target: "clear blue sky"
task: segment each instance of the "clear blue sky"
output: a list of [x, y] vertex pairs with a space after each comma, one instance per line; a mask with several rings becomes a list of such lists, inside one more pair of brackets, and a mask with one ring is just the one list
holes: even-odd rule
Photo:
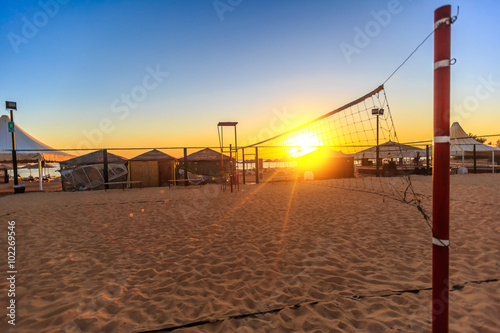
[[[239, 140], [246, 143], [266, 132], [277, 112], [294, 116], [277, 123], [276, 128], [291, 128], [353, 100], [380, 85], [390, 74], [433, 29], [433, 10], [448, 3], [428, 0], [374, 1], [223, 0], [217, 1], [186, 0], [114, 1], [45, 0], [40, 1], [2, 1], [0, 41], [0, 98], [19, 102], [15, 122], [42, 142], [57, 148], [75, 147], [89, 141], [93, 147], [111, 147], [217, 145], [217, 122], [238, 120]], [[452, 57], [457, 58], [457, 64], [452, 69], [452, 121], [459, 121], [465, 130], [479, 134], [500, 133], [500, 69], [498, 57], [500, 53], [500, 1], [451, 1], [453, 12], [460, 6], [459, 18], [452, 28]], [[433, 42], [431, 38], [386, 85], [386, 91], [401, 141], [430, 139], [432, 135], [432, 80]], [[373, 14], [391, 10], [390, 18], [384, 17], [367, 45], [358, 44], [358, 52], [346, 57], [340, 45], [355, 45], [356, 29], [364, 30], [376, 19]], [[127, 101], [124, 95], [135, 96]]]

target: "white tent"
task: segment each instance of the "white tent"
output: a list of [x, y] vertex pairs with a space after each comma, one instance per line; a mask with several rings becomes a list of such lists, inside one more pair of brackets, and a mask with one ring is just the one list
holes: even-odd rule
[[482, 152], [491, 152], [492, 156], [492, 162], [493, 166], [492, 169], [494, 172], [494, 157], [495, 151], [500, 151], [500, 148], [492, 147], [484, 144], [470, 137], [463, 129], [458, 122], [454, 122], [450, 129], [450, 154], [453, 156], [462, 156], [462, 166], [464, 166], [465, 153], [471, 153], [475, 150], [477, 153]]
[[[427, 150], [391, 141], [389, 141], [379, 145], [379, 158], [408, 158], [425, 157]], [[358, 152], [353, 155], [357, 159], [367, 158], [370, 159], [376, 159], [376, 145], [367, 149]]]
[[[34, 138], [22, 129], [16, 124], [15, 129], [17, 163], [38, 163], [39, 167], [40, 190], [42, 190], [42, 186], [41, 165], [42, 161], [51, 162], [59, 162], [64, 161], [73, 157], [72, 155], [56, 150]], [[8, 129], [8, 123], [10, 122], [10, 118], [6, 115], [2, 115], [0, 118], [0, 163], [12, 163], [12, 136]]]
[[475, 147], [477, 152], [481, 152], [500, 151], [500, 148], [492, 147], [484, 144], [470, 137], [463, 129], [458, 122], [454, 122], [450, 129], [450, 151], [451, 155], [462, 155], [462, 152], [473, 152]]

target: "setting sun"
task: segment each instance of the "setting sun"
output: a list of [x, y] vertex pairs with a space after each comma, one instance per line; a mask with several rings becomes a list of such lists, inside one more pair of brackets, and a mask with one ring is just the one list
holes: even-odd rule
[[317, 136], [312, 135], [308, 130], [308, 132], [300, 133], [289, 138], [285, 141], [285, 145], [289, 147], [288, 153], [291, 157], [296, 158], [305, 155], [314, 151], [318, 149], [321, 144]]

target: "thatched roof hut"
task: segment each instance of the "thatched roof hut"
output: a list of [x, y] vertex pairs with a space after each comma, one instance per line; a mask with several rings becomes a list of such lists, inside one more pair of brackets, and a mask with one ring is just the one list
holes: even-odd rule
[[151, 161], [170, 160], [178, 160], [170, 155], [155, 149], [152, 150], [147, 152], [130, 159], [130, 161]]
[[[88, 189], [104, 189], [102, 174], [104, 159], [103, 150], [99, 150], [88, 154], [76, 157], [60, 163], [61, 170], [62, 191]], [[127, 170], [124, 165], [128, 162], [125, 158], [108, 152], [107, 157], [109, 177], [108, 181], [119, 182], [127, 181]], [[121, 185], [110, 185], [109, 188], [121, 188]]]
[[143, 154], [137, 156], [129, 160], [129, 167], [130, 179], [133, 181], [141, 181], [143, 187], [155, 187], [168, 185], [169, 180], [175, 179], [175, 169], [177, 162], [176, 158], [169, 155], [156, 149], [154, 149]]
[[[190, 162], [211, 161], [219, 161], [220, 163], [221, 157], [221, 153], [209, 148], [205, 148], [205, 149], [199, 151], [191, 154], [187, 156], [187, 160]], [[229, 156], [225, 155], [223, 155], [223, 159], [229, 161]], [[184, 161], [184, 157], [178, 159], [179, 163]]]
[[[72, 166], [91, 165], [96, 164], [100, 164], [104, 163], [103, 150], [99, 150], [94, 152], [83, 155], [61, 162], [60, 163], [61, 167], [64, 168]], [[123, 157], [107, 152], [107, 163], [122, 163], [124, 164], [128, 161]]]
[[[220, 177], [221, 175], [221, 155], [222, 157], [225, 169], [229, 168], [230, 157], [222, 154], [214, 150], [209, 148], [204, 149], [199, 151], [191, 154], [187, 156], [187, 170], [195, 174], [209, 176], [213, 178]], [[183, 167], [184, 157], [178, 159], [179, 163], [179, 167]]]

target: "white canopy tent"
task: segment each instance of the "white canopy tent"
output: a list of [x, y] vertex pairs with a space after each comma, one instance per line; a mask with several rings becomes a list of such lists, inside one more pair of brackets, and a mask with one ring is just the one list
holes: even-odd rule
[[462, 156], [462, 168], [465, 163], [465, 153], [473, 153], [475, 148], [476, 153], [483, 152], [491, 152], [492, 156], [492, 169], [494, 173], [494, 159], [495, 151], [500, 151], [500, 148], [492, 147], [484, 144], [470, 137], [463, 129], [458, 122], [454, 122], [450, 129], [450, 152], [451, 156]]
[[[408, 158], [425, 157], [426, 153], [426, 150], [408, 145], [398, 143], [393, 141], [389, 141], [379, 145], [379, 158]], [[353, 155], [357, 159], [367, 158], [370, 159], [376, 159], [376, 152], [377, 148], [378, 147], [374, 146], [358, 152]]]
[[[39, 187], [42, 191], [42, 161], [49, 162], [59, 162], [64, 161], [73, 157], [73, 155], [60, 151], [56, 150], [34, 138], [22, 129], [16, 124], [15, 129], [16, 147], [17, 155], [16, 159], [18, 163], [38, 163], [39, 175]], [[12, 163], [12, 141], [11, 134], [8, 129], [8, 124], [11, 118], [6, 115], [2, 115], [0, 118], [0, 163]]]

